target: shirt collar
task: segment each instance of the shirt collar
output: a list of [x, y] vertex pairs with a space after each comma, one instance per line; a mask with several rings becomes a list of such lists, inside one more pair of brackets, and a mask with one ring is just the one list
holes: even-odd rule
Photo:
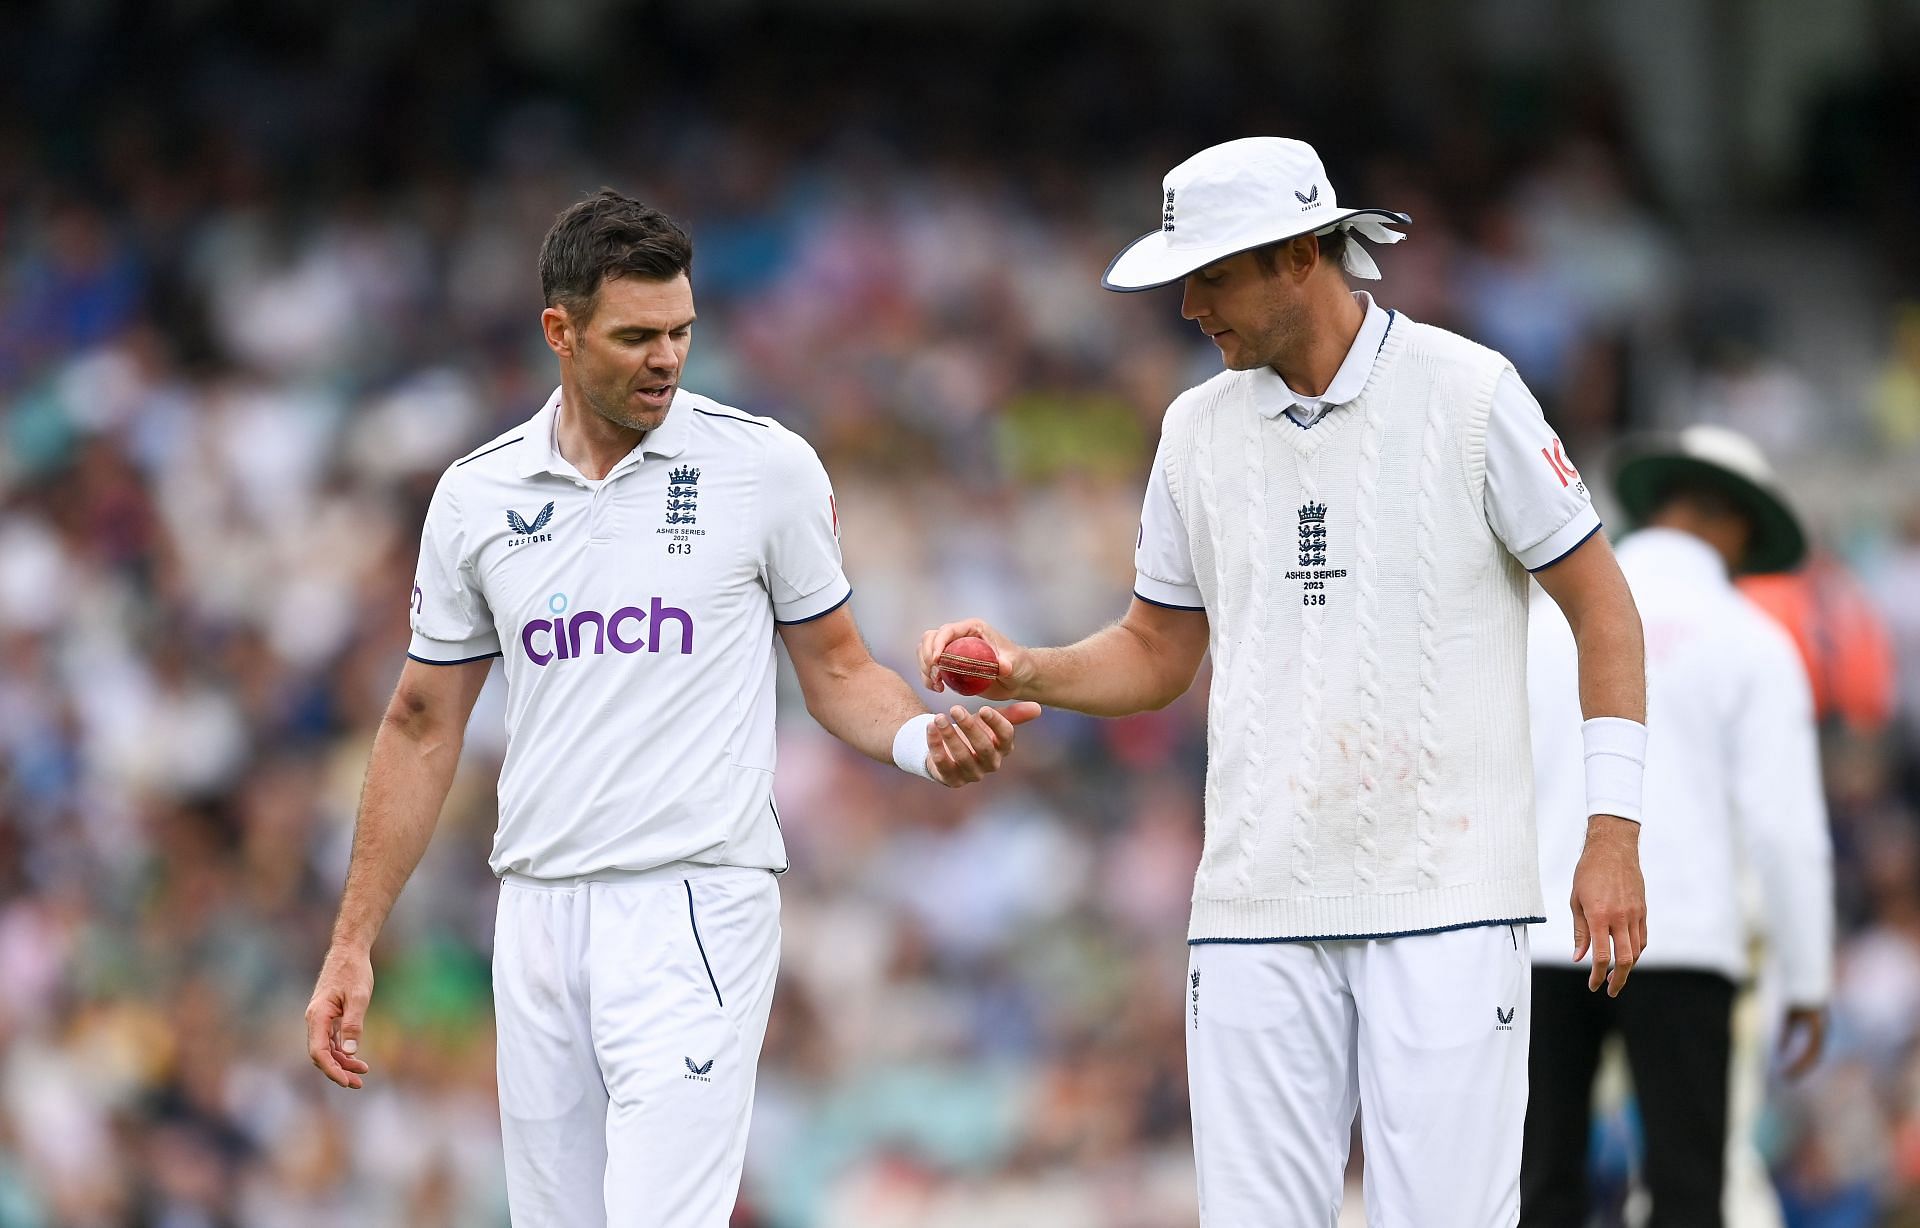
[[1297, 410], [1293, 417], [1304, 425], [1310, 425], [1329, 409], [1352, 401], [1363, 391], [1392, 322], [1392, 314], [1378, 306], [1368, 292], [1356, 291], [1353, 296], [1365, 311], [1362, 325], [1327, 390], [1318, 397], [1306, 396], [1291, 389], [1270, 366], [1257, 370], [1255, 406], [1263, 416], [1272, 419], [1291, 410]]
[[[531, 445], [522, 462], [519, 476], [530, 477], [543, 473], [575, 478], [581, 476], [573, 465], [562, 456], [557, 447], [555, 429], [561, 398], [561, 389], [556, 388], [543, 406], [526, 425], [526, 440]], [[661, 426], [648, 433], [634, 453], [622, 459], [608, 474], [609, 478], [647, 456], [673, 458], [682, 454], [688, 446], [693, 411], [685, 402], [685, 392], [676, 391], [676, 395]]]
[[1723, 558], [1713, 547], [1699, 537], [1681, 530], [1656, 526], [1639, 529], [1621, 543], [1619, 553], [1623, 562], [1630, 561], [1637, 571], [1654, 572], [1664, 576], [1725, 587], [1732, 584]]

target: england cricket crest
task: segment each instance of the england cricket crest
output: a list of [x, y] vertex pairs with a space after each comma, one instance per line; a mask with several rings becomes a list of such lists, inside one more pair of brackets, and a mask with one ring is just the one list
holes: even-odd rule
[[665, 522], [669, 525], [689, 525], [696, 522], [698, 487], [701, 471], [698, 467], [684, 466], [671, 470], [670, 483], [667, 489]]
[[1328, 568], [1328, 504], [1311, 500], [1298, 508], [1297, 568], [1286, 572], [1286, 579], [1301, 581], [1301, 605], [1307, 607], [1325, 607], [1328, 603], [1328, 585], [1335, 581], [1344, 581], [1347, 576], [1346, 568]]
[[701, 468], [684, 465], [670, 470], [665, 502], [664, 522], [655, 532], [666, 537], [665, 552], [673, 557], [690, 555], [694, 552], [695, 538], [706, 536], [706, 530], [696, 527], [700, 490]]
[[1318, 502], [1310, 502], [1299, 507], [1298, 542], [1299, 566], [1304, 569], [1325, 567], [1327, 559], [1326, 548], [1327, 531], [1325, 523], [1328, 505]]

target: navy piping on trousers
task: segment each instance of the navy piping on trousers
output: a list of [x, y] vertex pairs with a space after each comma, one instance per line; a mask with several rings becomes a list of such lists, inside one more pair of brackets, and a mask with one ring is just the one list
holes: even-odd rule
[[709, 961], [699, 934], [690, 880], [683, 880], [688, 900], [690, 923], [695, 941], [714, 992], [718, 1005], [724, 1007], [724, 1000]]

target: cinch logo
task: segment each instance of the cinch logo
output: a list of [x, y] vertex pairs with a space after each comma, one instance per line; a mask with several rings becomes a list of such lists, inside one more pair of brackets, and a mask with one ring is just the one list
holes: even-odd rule
[[519, 638], [526, 656], [537, 666], [589, 655], [604, 655], [609, 646], [622, 654], [662, 652], [662, 626], [677, 623], [680, 630], [680, 653], [687, 656], [693, 652], [693, 621], [688, 611], [666, 605], [656, 596], [647, 611], [637, 606], [623, 606], [609, 615], [588, 608], [566, 617], [568, 598], [558, 592], [548, 599], [549, 609], [556, 617], [531, 620], [524, 625]]

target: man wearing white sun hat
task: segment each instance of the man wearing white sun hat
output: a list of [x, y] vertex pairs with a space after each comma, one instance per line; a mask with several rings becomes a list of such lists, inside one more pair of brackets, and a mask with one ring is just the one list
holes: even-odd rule
[[[1728, 1150], [1731, 1072], [1747, 1073], [1734, 1055], [1735, 996], [1751, 970], [1740, 880], [1748, 869], [1765, 904], [1757, 911], [1787, 1009], [1781, 1047], [1795, 1050], [1788, 1074], [1803, 1074], [1820, 1056], [1832, 977], [1834, 914], [1831, 855], [1810, 686], [1792, 639], [1733, 584], [1733, 576], [1791, 570], [1806, 553], [1803, 531], [1765, 457], [1750, 440], [1724, 428], [1696, 425], [1673, 435], [1629, 441], [1614, 466], [1614, 488], [1628, 519], [1641, 527], [1623, 542], [1618, 555], [1646, 624], [1651, 731], [1646, 758], [1646, 801], [1662, 817], [1647, 834], [1647, 894], [1661, 921], [1661, 948], [1642, 965], [1631, 1000], [1591, 1000], [1566, 969], [1542, 964], [1534, 969], [1534, 1032], [1523, 1170], [1525, 1224], [1546, 1228], [1584, 1222], [1592, 1087], [1603, 1040], [1616, 1031], [1624, 1039], [1646, 1144], [1642, 1176], [1652, 1200], [1648, 1228], [1750, 1225], [1757, 1212], [1723, 1215], [1729, 1161], [1758, 1167], [1747, 1138]], [[1568, 777], [1577, 770], [1579, 718], [1570, 695], [1574, 646], [1565, 620], [1538, 598], [1530, 627], [1529, 682], [1543, 876], [1565, 877], [1579, 852], [1565, 819], [1580, 801]]]
[[1340, 206], [1313, 148], [1294, 139], [1247, 138], [1206, 149], [1168, 173], [1157, 201], [1159, 227], [1121, 251], [1101, 280], [1114, 291], [1183, 284], [1182, 314], [1214, 341], [1229, 369], [1172, 402], [1146, 489], [1133, 601], [1121, 622], [1067, 648], [1023, 649], [977, 619], [948, 624], [923, 636], [921, 662], [932, 685], [944, 645], [962, 634], [987, 637], [1001, 656], [1001, 683], [990, 692], [1111, 716], [1162, 706], [1185, 691], [1212, 650], [1205, 845], [1196, 881], [1183, 988], [1202, 1221], [1210, 1228], [1334, 1223], [1353, 1118], [1362, 1112], [1368, 1219], [1375, 1226], [1510, 1228], [1517, 1222], [1527, 1063], [1530, 926], [1544, 919], [1535, 853], [1525, 677], [1527, 573], [1531, 569], [1578, 628], [1580, 689], [1587, 721], [1587, 847], [1571, 885], [1579, 957], [1593, 949], [1589, 986], [1618, 993], [1647, 937], [1637, 849], [1644, 688], [1639, 620], [1582, 482], [1511, 365], [1496, 352], [1384, 309], [1345, 282], [1380, 274], [1361, 241], [1396, 243], [1405, 214]]

